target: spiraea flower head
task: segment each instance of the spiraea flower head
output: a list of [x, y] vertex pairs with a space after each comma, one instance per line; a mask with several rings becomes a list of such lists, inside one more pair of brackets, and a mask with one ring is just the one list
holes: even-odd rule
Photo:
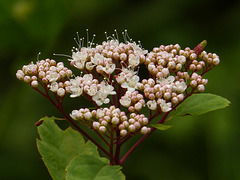
[[[172, 45], [161, 45], [150, 51], [145, 50], [140, 43], [134, 42], [125, 31], [123, 35], [124, 42], [120, 42], [117, 34], [110, 37], [108, 35], [106, 40], [100, 44], [96, 45], [91, 41], [84, 46], [84, 40], [79, 38], [76, 40], [78, 47], [73, 49], [71, 55], [68, 59], [71, 66], [79, 70], [79, 75], [73, 75], [71, 70], [64, 66], [62, 62], [58, 63], [54, 60], [47, 59], [26, 65], [15, 74], [18, 79], [28, 83], [34, 88], [40, 91], [39, 86], [42, 86], [46, 92], [51, 91], [59, 98], [57, 102], [61, 102], [63, 98], [66, 94], [70, 94], [70, 98], [84, 98], [93, 103], [95, 108], [84, 107], [77, 110], [73, 110], [70, 115], [71, 118], [90, 127], [95, 131], [109, 135], [115, 132], [123, 138], [131, 136], [135, 134], [146, 134], [151, 132], [151, 128], [149, 122], [159, 115], [173, 111], [175, 107], [191, 94], [203, 92], [208, 81], [202, 77], [207, 72], [220, 63], [219, 57], [214, 53], [207, 53], [203, 48], [207, 45], [205, 40], [192, 50], [188, 47], [183, 50], [178, 44]], [[149, 112], [147, 116], [143, 112]]]

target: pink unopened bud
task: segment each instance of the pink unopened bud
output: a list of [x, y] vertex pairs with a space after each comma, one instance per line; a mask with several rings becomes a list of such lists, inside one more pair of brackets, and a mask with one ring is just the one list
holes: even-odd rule
[[38, 84], [39, 83], [35, 80], [31, 82], [31, 86], [34, 88], [37, 88]]

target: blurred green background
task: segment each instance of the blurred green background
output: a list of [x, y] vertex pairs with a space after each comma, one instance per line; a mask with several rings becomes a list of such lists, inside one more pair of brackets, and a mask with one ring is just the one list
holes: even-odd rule
[[[71, 47], [76, 45], [73, 40], [77, 31], [84, 36], [88, 27], [90, 33], [96, 33], [95, 43], [101, 43], [105, 38], [104, 32], [106, 31], [110, 34], [116, 29], [120, 32], [126, 29], [134, 40], [140, 40], [143, 47], [149, 50], [161, 44], [180, 44], [182, 48], [188, 46], [192, 48], [205, 39], [209, 42], [206, 51], [215, 52], [220, 56], [221, 64], [205, 76], [210, 79], [205, 91], [220, 95], [230, 100], [232, 104], [228, 108], [197, 117], [189, 117], [172, 120], [173, 128], [166, 131], [156, 132], [143, 142], [123, 164], [123, 171], [128, 179], [147, 180], [240, 180], [240, 133], [239, 92], [240, 88], [239, 75], [240, 61], [239, 57], [240, 49], [240, 1], [226, 1], [206, 0], [196, 1], [184, 0], [180, 1], [170, 0], [165, 1], [143, 0], [128, 1], [124, 0], [8, 0], [0, 0], [0, 60], [1, 66], [0, 121], [0, 179], [7, 180], [43, 180], [51, 179], [38, 153], [36, 146], [37, 131], [34, 123], [44, 116], [59, 115], [52, 105], [26, 84], [17, 80], [15, 76], [16, 71], [26, 64], [37, 61], [37, 53], [41, 52], [40, 59], [53, 58], [68, 64], [67, 57], [54, 57], [52, 53], [61, 53], [71, 55]], [[71, 104], [66, 106], [69, 111], [73, 108]]]

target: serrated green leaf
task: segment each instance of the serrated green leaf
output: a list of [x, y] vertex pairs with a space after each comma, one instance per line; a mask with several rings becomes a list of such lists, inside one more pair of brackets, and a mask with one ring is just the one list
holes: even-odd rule
[[38, 127], [38, 131], [41, 140], [37, 140], [38, 149], [42, 157], [44, 162], [47, 167], [50, 174], [54, 180], [65, 180], [65, 170], [70, 161], [79, 155], [89, 155], [93, 157], [99, 157], [97, 150], [97, 148], [93, 143], [89, 142], [86, 143], [80, 133], [76, 131], [71, 128], [64, 130], [60, 129], [55, 122], [53, 117], [51, 118], [45, 117], [42, 124]]
[[72, 161], [70, 163], [66, 170], [67, 171], [66, 180], [80, 180], [78, 179], [85, 180], [124, 180], [125, 178], [124, 174], [120, 171], [121, 167], [122, 166], [112, 166], [108, 165], [109, 161], [105, 158], [96, 158], [88, 155], [82, 156], [84, 155], [80, 155], [77, 157]]
[[166, 130], [172, 127], [171, 125], [157, 124], [152, 124], [150, 125], [160, 130]]
[[193, 95], [189, 97], [177, 107], [171, 118], [178, 116], [192, 115], [195, 116], [199, 115], [212, 111], [219, 109], [225, 108], [225, 107], [229, 106], [230, 102], [226, 99], [220, 96], [213, 94], [206, 93], [203, 93], [199, 94], [193, 94]]

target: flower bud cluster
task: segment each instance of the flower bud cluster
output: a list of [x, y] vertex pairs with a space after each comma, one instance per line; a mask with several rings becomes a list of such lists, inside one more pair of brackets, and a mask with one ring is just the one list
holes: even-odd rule
[[16, 75], [19, 80], [23, 80], [25, 82], [30, 83], [31, 87], [37, 88], [39, 84], [39, 82], [43, 83], [48, 88], [59, 96], [63, 96], [66, 94], [64, 93], [69, 93], [69, 87], [70, 83], [67, 79], [72, 76], [72, 71], [66, 67], [63, 66], [65, 65], [61, 62], [57, 63], [56, 62], [55, 60], [45, 59], [47, 60], [42, 60], [36, 63], [36, 64], [32, 63], [23, 66], [22, 69], [17, 71]]
[[162, 45], [158, 48], [154, 48], [152, 52], [148, 53], [144, 62], [144, 63], [147, 67], [149, 72], [153, 75], [158, 78], [163, 77], [169, 76], [171, 72], [180, 71], [181, 71], [187, 60], [187, 57], [184, 55], [179, 55], [180, 47], [177, 43], [176, 45], [172, 45], [164, 46]]
[[206, 85], [208, 81], [207, 79], [203, 79], [202, 76], [197, 74], [198, 73], [193, 73], [190, 78], [190, 85], [192, 88], [196, 88], [198, 92], [203, 92], [205, 89], [205, 85]]
[[73, 110], [71, 114], [70, 115], [74, 120], [79, 121], [88, 122], [92, 122], [92, 128], [99, 131], [99, 132], [104, 133], [107, 131], [108, 127], [117, 128], [120, 132], [120, 136], [125, 136], [130, 133], [135, 133], [139, 132], [142, 134], [146, 134], [150, 132], [150, 128], [146, 127], [148, 123], [148, 118], [144, 117], [146, 116], [142, 114], [131, 113], [128, 118], [125, 112], [122, 111], [114, 106], [110, 106], [109, 108], [102, 108], [95, 110], [91, 111], [87, 108], [82, 108], [78, 110]]
[[183, 92], [186, 90], [187, 86], [185, 82], [181, 78], [181, 82], [180, 80], [175, 81], [175, 77], [173, 76], [167, 76], [169, 77], [157, 79], [157, 83], [154, 79], [150, 78], [147, 80], [148, 79], [143, 79], [141, 83], [138, 83], [138, 90], [143, 91], [145, 97], [149, 99], [150, 100], [146, 103], [148, 108], [151, 110], [156, 110], [160, 108], [162, 112], [167, 112], [171, 110], [172, 109], [172, 105], [174, 105], [183, 100], [184, 96]]
[[132, 92], [130, 91], [126, 91], [125, 95], [121, 97], [121, 99], [119, 101], [121, 105], [127, 108], [128, 108], [129, 112], [133, 112], [137, 111], [139, 112], [143, 107], [144, 105], [145, 107], [145, 101], [143, 95], [141, 94], [137, 91]]

